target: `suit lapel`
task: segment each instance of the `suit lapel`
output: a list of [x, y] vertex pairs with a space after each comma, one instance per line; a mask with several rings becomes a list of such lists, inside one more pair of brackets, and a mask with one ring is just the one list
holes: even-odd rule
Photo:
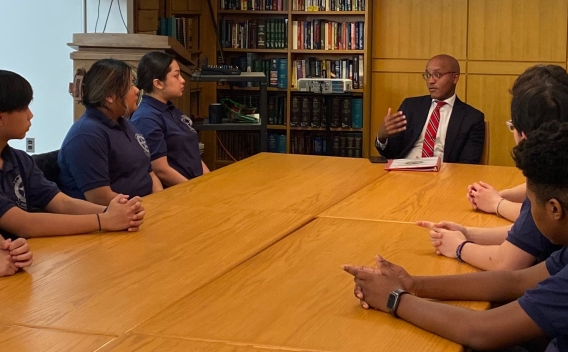
[[406, 144], [410, 146], [408, 150], [405, 155], [414, 147], [414, 145], [419, 138], [425, 125], [428, 118], [429, 118], [428, 114], [432, 103], [432, 98], [429, 96], [425, 96], [419, 103], [417, 107], [417, 111], [416, 118], [413, 118], [412, 122], [411, 139], [412, 143]]
[[455, 145], [455, 141], [458, 135], [458, 133], [464, 120], [466, 113], [466, 106], [456, 95], [456, 98], [449, 121], [448, 125], [444, 147], [444, 160], [451, 152], [451, 148]]

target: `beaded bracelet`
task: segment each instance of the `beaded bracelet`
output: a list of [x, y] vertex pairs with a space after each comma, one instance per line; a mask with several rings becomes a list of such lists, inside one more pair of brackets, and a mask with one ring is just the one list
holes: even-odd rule
[[470, 243], [475, 243], [472, 241], [466, 240], [458, 245], [456, 249], [456, 259], [457, 257], [458, 261], [463, 262], [463, 261], [461, 257], [462, 250], [465, 244]]

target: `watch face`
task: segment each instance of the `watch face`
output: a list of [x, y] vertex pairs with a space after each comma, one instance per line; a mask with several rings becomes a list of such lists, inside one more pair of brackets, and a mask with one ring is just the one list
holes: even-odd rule
[[391, 292], [389, 295], [387, 303], [387, 308], [390, 309], [394, 308], [394, 305], [396, 301], [397, 297], [397, 295], [396, 294]]

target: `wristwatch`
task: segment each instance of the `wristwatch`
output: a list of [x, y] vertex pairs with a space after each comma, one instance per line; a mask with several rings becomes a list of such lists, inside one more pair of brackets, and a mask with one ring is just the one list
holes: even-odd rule
[[403, 289], [397, 289], [389, 293], [387, 304], [388, 311], [395, 317], [398, 318], [396, 314], [397, 309], [400, 302], [400, 299], [402, 295], [409, 293], [409, 292]]

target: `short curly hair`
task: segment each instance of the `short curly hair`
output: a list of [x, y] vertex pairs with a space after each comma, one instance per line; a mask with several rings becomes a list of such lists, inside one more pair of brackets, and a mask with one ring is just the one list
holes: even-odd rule
[[557, 199], [563, 206], [568, 206], [568, 122], [551, 121], [543, 124], [536, 130], [531, 133], [513, 149], [513, 158], [518, 168], [522, 170], [523, 174], [527, 179], [527, 187], [533, 191], [538, 201], [543, 203], [553, 198]]
[[538, 64], [528, 68], [520, 75], [516, 79], [510, 91], [511, 95], [516, 95], [522, 90], [530, 86], [535, 82], [557, 82], [568, 87], [568, 75], [566, 69], [558, 65], [551, 64], [547, 65]]
[[511, 106], [511, 115], [512, 123], [518, 133], [525, 133], [526, 135], [535, 130], [543, 123], [554, 120], [564, 121], [568, 121], [568, 74], [564, 68], [556, 65], [537, 65], [528, 69], [517, 78], [511, 90], [512, 95]]

